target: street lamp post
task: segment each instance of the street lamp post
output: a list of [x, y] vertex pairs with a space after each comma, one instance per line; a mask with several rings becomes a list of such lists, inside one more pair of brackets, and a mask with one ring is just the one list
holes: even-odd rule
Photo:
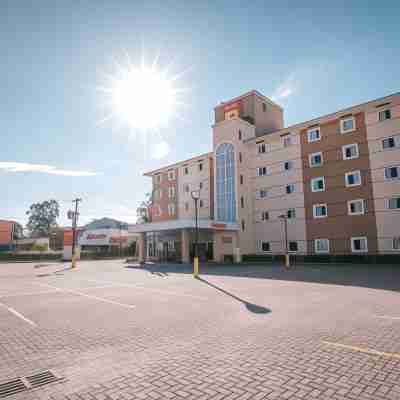
[[194, 259], [193, 276], [196, 278], [199, 274], [199, 267], [198, 246], [198, 203], [200, 196], [200, 190], [195, 190], [191, 192], [191, 195], [195, 203], [195, 242], [194, 255]]
[[284, 232], [285, 250], [285, 265], [288, 269], [290, 266], [290, 256], [288, 250], [288, 244], [287, 225], [287, 216], [283, 214], [278, 217], [284, 222]]

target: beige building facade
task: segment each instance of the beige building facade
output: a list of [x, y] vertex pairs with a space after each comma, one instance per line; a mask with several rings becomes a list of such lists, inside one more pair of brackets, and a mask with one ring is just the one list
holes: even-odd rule
[[255, 90], [215, 106], [215, 122], [212, 127], [213, 150], [209, 153], [146, 173], [153, 181], [153, 201], [149, 211], [150, 223], [130, 226], [130, 232], [140, 233], [139, 247], [141, 260], [150, 259], [189, 262], [194, 254], [195, 228], [195, 202], [192, 197], [192, 191], [200, 191], [198, 203], [199, 251], [202, 260], [222, 261], [227, 260], [239, 261], [243, 255], [275, 255], [287, 252], [303, 256], [330, 256], [400, 254], [400, 125], [400, 93], [334, 112], [328, 115], [288, 127], [284, 127], [283, 108]]

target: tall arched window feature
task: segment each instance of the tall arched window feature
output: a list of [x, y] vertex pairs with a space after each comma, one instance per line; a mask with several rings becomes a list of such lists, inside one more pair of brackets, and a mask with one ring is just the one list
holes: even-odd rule
[[217, 211], [217, 220], [227, 222], [236, 222], [236, 210], [235, 187], [235, 159], [234, 148], [232, 144], [224, 143], [219, 145], [216, 151], [216, 189]]

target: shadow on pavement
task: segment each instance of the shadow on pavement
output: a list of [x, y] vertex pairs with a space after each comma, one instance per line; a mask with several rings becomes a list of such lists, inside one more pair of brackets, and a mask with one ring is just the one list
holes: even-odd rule
[[[216, 264], [200, 265], [200, 275], [207, 275], [241, 277], [263, 279], [338, 285], [362, 287], [395, 291], [400, 291], [400, 265], [348, 264], [315, 264], [297, 265], [293, 266], [288, 270], [281, 265], [268, 263], [264, 264], [250, 264], [226, 265]], [[168, 276], [168, 273], [183, 274], [192, 274], [193, 268], [191, 264], [168, 264], [147, 263], [143, 265], [137, 264], [130, 264], [125, 268], [131, 268], [141, 270], [145, 270], [153, 274], [160, 273]]]
[[271, 312], [271, 310], [262, 306], [257, 305], [246, 301], [231, 293], [200, 277], [197, 277], [196, 279], [221, 292], [238, 301], [246, 306], [247, 310], [253, 313], [260, 314], [267, 314]]

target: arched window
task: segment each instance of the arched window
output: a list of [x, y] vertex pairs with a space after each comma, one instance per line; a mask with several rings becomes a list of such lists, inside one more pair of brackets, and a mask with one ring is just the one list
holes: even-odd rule
[[232, 144], [224, 143], [219, 145], [216, 151], [216, 189], [217, 211], [217, 220], [225, 222], [236, 222], [236, 210], [235, 187], [235, 159], [234, 148]]

